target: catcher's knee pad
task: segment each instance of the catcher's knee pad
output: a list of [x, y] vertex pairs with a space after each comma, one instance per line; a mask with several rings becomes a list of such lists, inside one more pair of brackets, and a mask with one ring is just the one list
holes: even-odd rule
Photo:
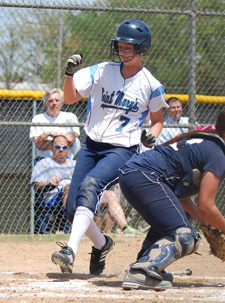
[[[177, 243], [178, 254], [178, 258], [180, 258], [190, 254], [194, 252], [198, 249], [200, 242], [201, 237], [192, 229], [186, 228], [180, 228], [176, 231], [175, 236], [175, 243]], [[179, 245], [180, 243], [180, 247]]]
[[197, 237], [190, 228], [179, 228], [173, 235], [165, 237], [156, 242], [150, 247], [149, 251], [148, 256], [144, 256], [136, 263], [132, 265], [133, 269], [137, 268], [142, 269], [148, 273], [152, 272], [160, 272], [176, 260], [187, 255], [192, 253], [197, 250], [199, 243], [200, 238], [196, 240]]

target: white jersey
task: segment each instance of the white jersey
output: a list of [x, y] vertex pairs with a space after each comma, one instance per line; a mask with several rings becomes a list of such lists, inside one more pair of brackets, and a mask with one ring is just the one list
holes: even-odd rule
[[85, 128], [86, 133], [93, 141], [107, 143], [117, 146], [128, 147], [139, 144], [140, 140], [142, 124], [147, 115], [148, 111], [155, 112], [159, 111], [163, 107], [168, 107], [165, 101], [165, 95], [163, 87], [159, 81], [153, 77], [151, 73], [144, 67], [135, 75], [125, 80], [121, 73], [121, 63], [109, 62], [105, 62], [94, 66], [84, 68], [75, 73], [73, 78], [76, 89], [82, 97], [89, 96], [88, 102], [87, 117]]
[[[41, 114], [35, 115], [32, 120], [32, 122], [37, 123], [70, 123], [78, 123], [78, 120], [75, 114], [68, 112], [63, 112], [61, 110], [59, 116], [55, 117], [50, 117], [46, 112]], [[40, 136], [42, 133], [47, 132], [53, 132], [57, 133], [66, 134], [71, 132], [75, 132], [79, 137], [80, 132], [79, 127], [75, 127], [55, 126], [32, 126], [30, 129], [30, 139]], [[79, 151], [81, 144], [80, 145], [80, 141], [77, 137], [72, 147], [69, 149], [67, 158], [68, 157], [69, 159], [73, 159], [74, 155]], [[52, 153], [51, 150], [40, 150], [36, 148], [36, 156], [43, 157], [52, 157]], [[47, 139], [52, 140], [52, 136]]]
[[[157, 139], [157, 144], [162, 144], [167, 141], [182, 133], [187, 132], [188, 132], [188, 128], [184, 128], [180, 127], [176, 128], [166, 128], [166, 126], [165, 126], [160, 134]], [[174, 120], [168, 117], [165, 121], [164, 125], [165, 124], [178, 124], [180, 125], [189, 123], [189, 118], [187, 117], [180, 117], [179, 121]]]

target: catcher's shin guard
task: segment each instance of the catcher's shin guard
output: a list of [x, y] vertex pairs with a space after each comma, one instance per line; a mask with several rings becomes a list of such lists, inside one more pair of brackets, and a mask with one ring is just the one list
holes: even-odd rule
[[145, 240], [143, 242], [141, 250], [139, 251], [137, 257], [137, 261], [144, 256], [146, 256], [146, 253], [147, 255], [150, 248], [153, 243], [149, 241], [149, 240], [145, 238]]
[[192, 253], [198, 249], [200, 240], [200, 236], [198, 235], [189, 228], [180, 228], [176, 230], [173, 236], [167, 236], [163, 238], [156, 242], [150, 247], [148, 255], [146, 254], [135, 263], [131, 265], [131, 269], [140, 269], [146, 272], [148, 275], [156, 277], [159, 273], [176, 260]]

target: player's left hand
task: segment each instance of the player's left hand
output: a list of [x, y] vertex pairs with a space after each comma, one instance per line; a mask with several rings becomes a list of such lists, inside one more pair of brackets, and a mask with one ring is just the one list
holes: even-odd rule
[[215, 256], [219, 258], [224, 261], [225, 261], [225, 236], [222, 231], [219, 230], [209, 225], [202, 225], [201, 228], [204, 235], [210, 246], [211, 253]]
[[145, 131], [147, 130], [143, 130], [141, 136], [141, 142], [144, 146], [148, 148], [152, 148], [156, 143], [156, 139], [155, 137], [152, 133], [148, 132]]

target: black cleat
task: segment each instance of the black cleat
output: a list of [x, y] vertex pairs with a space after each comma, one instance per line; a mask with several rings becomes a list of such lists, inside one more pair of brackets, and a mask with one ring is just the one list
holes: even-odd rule
[[96, 275], [100, 275], [103, 271], [105, 267], [105, 259], [110, 250], [112, 249], [115, 243], [114, 242], [110, 237], [105, 235], [106, 241], [106, 243], [101, 250], [97, 249], [93, 246], [92, 245], [92, 250], [90, 264], [90, 274]]

